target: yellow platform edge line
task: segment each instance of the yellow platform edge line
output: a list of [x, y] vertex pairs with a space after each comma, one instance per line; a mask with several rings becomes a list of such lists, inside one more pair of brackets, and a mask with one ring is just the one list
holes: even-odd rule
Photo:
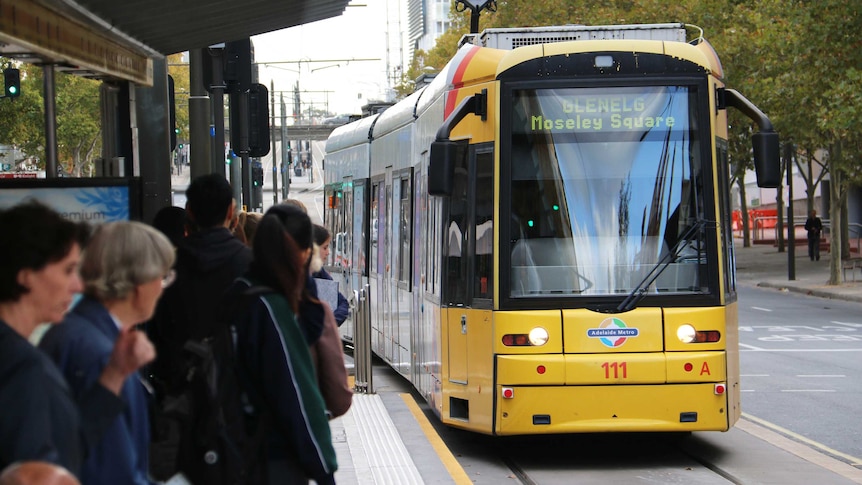
[[433, 427], [415, 401], [409, 393], [401, 393], [401, 397], [413, 415], [423, 432], [452, 478], [455, 483], [459, 485], [468, 485], [473, 483], [472, 481], [451, 452], [436, 432]]

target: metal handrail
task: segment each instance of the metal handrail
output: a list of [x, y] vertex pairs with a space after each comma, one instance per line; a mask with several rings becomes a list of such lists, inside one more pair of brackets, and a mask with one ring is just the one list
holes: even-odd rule
[[354, 393], [373, 394], [371, 335], [370, 302], [368, 296], [370, 285], [366, 284], [360, 291], [354, 291], [354, 297], [357, 304], [353, 322], [354, 326]]

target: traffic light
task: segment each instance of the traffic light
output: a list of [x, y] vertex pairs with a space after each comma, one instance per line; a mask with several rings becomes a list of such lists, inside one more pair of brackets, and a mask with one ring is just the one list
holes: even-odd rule
[[270, 150], [270, 131], [269, 118], [268, 89], [263, 84], [252, 84], [248, 94], [249, 104], [249, 156], [254, 157], [262, 157], [268, 154]]
[[252, 166], [252, 181], [254, 187], [263, 187], [263, 181], [264, 177], [262, 164], [259, 162], [255, 162]]
[[20, 73], [19, 69], [12, 68], [8, 68], [3, 71], [4, 75], [5, 97], [10, 98], [18, 97], [20, 94]]

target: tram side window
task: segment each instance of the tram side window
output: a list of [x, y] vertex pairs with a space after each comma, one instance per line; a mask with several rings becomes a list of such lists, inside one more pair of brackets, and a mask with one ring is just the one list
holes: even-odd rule
[[348, 247], [353, 249], [351, 262], [353, 269], [362, 275], [367, 275], [366, 266], [367, 231], [366, 228], [366, 184], [359, 183], [354, 186], [352, 198], [352, 231], [351, 242]]
[[473, 294], [475, 298], [490, 299], [493, 293], [493, 267], [494, 253], [493, 248], [494, 178], [494, 159], [493, 152], [479, 152], [476, 157], [475, 214], [474, 220], [475, 248], [475, 269], [473, 282]]
[[730, 294], [736, 294], [736, 268], [733, 238], [733, 234], [731, 228], [731, 216], [730, 201], [728, 195], [730, 191], [729, 183], [730, 179], [728, 172], [728, 155], [727, 142], [723, 140], [716, 138], [717, 158], [717, 162], [719, 169], [718, 183], [720, 188], [718, 192], [719, 194], [719, 219], [722, 223], [718, 226], [723, 240], [723, 254], [725, 286], [725, 291]]
[[469, 174], [467, 162], [467, 150], [466, 145], [458, 154], [455, 161], [453, 181], [453, 190], [449, 200], [448, 220], [445, 229], [445, 250], [446, 272], [444, 289], [445, 293], [444, 297], [449, 304], [466, 304], [469, 278], [468, 273], [470, 261], [467, 242], [465, 237], [468, 224], [469, 201]]
[[[426, 291], [438, 296], [440, 296], [440, 274], [441, 266], [439, 262], [441, 258], [441, 251], [443, 240], [441, 229], [443, 227], [442, 212], [442, 199], [438, 197], [431, 198], [426, 195], [425, 196], [428, 201], [428, 216], [425, 223], [427, 228], [426, 232], [429, 243], [424, 246], [428, 249], [425, 261], [426, 265]], [[423, 182], [427, 188], [427, 177], [423, 177]]]
[[412, 223], [410, 197], [411, 195], [410, 180], [409, 176], [401, 179], [400, 222], [400, 247], [401, 255], [400, 260], [401, 264], [399, 270], [399, 281], [410, 282], [410, 248]]
[[352, 238], [349, 230], [349, 216], [348, 209], [352, 207], [352, 193], [348, 191], [346, 192], [339, 192], [337, 201], [338, 207], [337, 233], [339, 241], [337, 247], [338, 253], [334, 254], [330, 250], [330, 258], [334, 258], [337, 265], [341, 267], [349, 268], [351, 265], [351, 256]]
[[378, 241], [379, 199], [381, 185], [379, 182], [372, 185], [371, 205], [370, 240], [370, 248], [369, 252], [370, 260], [370, 268], [372, 273], [382, 273], [380, 266], [379, 268]]

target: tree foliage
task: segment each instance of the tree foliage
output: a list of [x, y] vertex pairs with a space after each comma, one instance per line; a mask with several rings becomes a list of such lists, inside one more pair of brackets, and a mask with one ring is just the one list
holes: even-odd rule
[[[99, 82], [74, 75], [57, 72], [55, 76], [55, 103], [58, 165], [64, 173], [75, 176], [91, 175], [91, 161], [101, 152], [101, 127]], [[45, 112], [43, 92], [43, 67], [27, 64], [20, 64], [21, 74], [21, 93], [20, 97], [0, 103], [0, 143], [15, 145], [41, 170], [45, 168]]]
[[[842, 0], [811, 2], [800, 0], [681, 0], [677, 2], [658, 0], [549, 0], [542, 2], [519, 0], [499, 0], [496, 13], [485, 12], [480, 19], [480, 30], [490, 27], [522, 27], [573, 24], [595, 25], [682, 22], [700, 26], [722, 61], [727, 86], [738, 90], [760, 107], [770, 118], [784, 143], [792, 143], [795, 149], [795, 160], [807, 184], [808, 206], [813, 205], [815, 189], [825, 176], [830, 179], [830, 191], [823, 191], [822, 196], [830, 199], [829, 207], [846, 208], [847, 188], [862, 185], [862, 131], [857, 128], [862, 112], [862, 41], [857, 32], [862, 21], [862, 3]], [[458, 42], [469, 31], [470, 13], [450, 10], [450, 28], [429, 52], [418, 52], [409, 72], [413, 76], [428, 67], [441, 69], [456, 51]], [[744, 190], [741, 179], [752, 166], [750, 136], [757, 129], [743, 116], [730, 115], [729, 148], [732, 178]], [[835, 228], [832, 232], [832, 283], [840, 282], [841, 233], [841, 210], [833, 210], [829, 215]], [[811, 163], [820, 166], [822, 170], [812, 171]]]
[[188, 143], [189, 137], [189, 109], [190, 81], [190, 72], [188, 64], [183, 62], [183, 54], [174, 54], [167, 57], [168, 68], [168, 72], [174, 81], [174, 91], [176, 122], [176, 126], [179, 130], [177, 137], [178, 143]]

